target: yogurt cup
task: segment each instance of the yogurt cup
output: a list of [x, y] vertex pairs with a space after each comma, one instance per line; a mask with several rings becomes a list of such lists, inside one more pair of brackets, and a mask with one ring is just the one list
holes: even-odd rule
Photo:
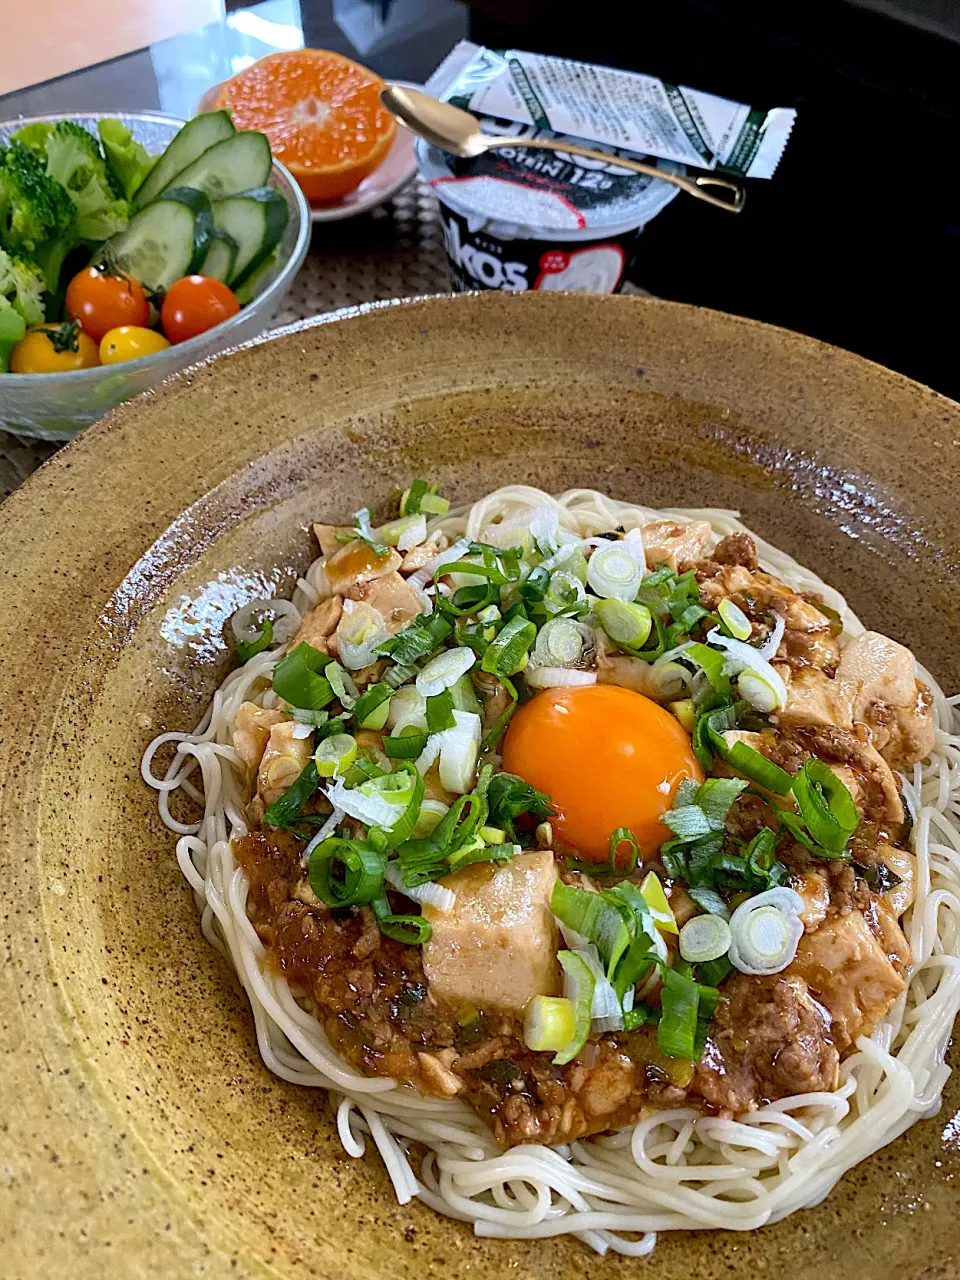
[[[620, 292], [644, 226], [676, 196], [679, 188], [617, 165], [618, 150], [601, 144], [590, 144], [610, 157], [602, 162], [565, 153], [563, 143], [577, 140], [536, 127], [498, 119], [483, 119], [491, 131], [516, 137], [516, 145], [462, 161], [419, 139], [416, 147], [419, 169], [438, 199], [453, 290], [501, 289], [509, 291], [546, 290], [594, 293]], [[529, 137], [547, 137], [556, 142], [556, 149], [526, 148], [522, 142]], [[669, 160], [648, 160], [668, 171], [684, 172], [683, 166]]]

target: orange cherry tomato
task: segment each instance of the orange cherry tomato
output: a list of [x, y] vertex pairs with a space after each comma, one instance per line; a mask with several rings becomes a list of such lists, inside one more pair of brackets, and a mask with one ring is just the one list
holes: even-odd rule
[[77, 321], [62, 323], [49, 323], [31, 328], [10, 354], [10, 372], [30, 374], [68, 372], [98, 366], [100, 362], [97, 346], [88, 335], [83, 332]]
[[143, 288], [128, 275], [121, 272], [109, 273], [92, 266], [78, 273], [69, 283], [65, 297], [65, 308], [69, 318], [79, 320], [84, 331], [98, 345], [106, 333], [116, 327], [126, 325], [147, 326], [150, 316], [149, 304]]
[[236, 296], [226, 285], [214, 279], [193, 274], [176, 281], [167, 292], [161, 311], [161, 322], [164, 333], [171, 342], [178, 343], [203, 333], [237, 313], [240, 308]]
[[101, 364], [114, 364], [152, 354], [168, 348], [171, 344], [163, 335], [150, 328], [138, 326], [119, 326], [109, 331], [101, 341], [99, 351]]

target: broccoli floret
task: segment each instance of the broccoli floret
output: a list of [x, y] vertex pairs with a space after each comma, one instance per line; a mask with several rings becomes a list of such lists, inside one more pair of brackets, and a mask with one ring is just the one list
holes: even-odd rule
[[11, 306], [28, 325], [40, 324], [44, 319], [43, 295], [45, 286], [43, 275], [37, 266], [23, 258], [6, 252], [0, 248], [0, 307]]
[[74, 212], [73, 202], [63, 187], [48, 177], [38, 156], [14, 140], [8, 148], [0, 148], [0, 245], [9, 250], [32, 252], [44, 241], [60, 237], [70, 225]]
[[46, 173], [69, 192], [75, 207], [74, 226], [70, 229], [75, 239], [103, 240], [125, 227], [129, 219], [129, 207], [119, 188], [115, 188], [95, 137], [74, 122], [63, 121], [56, 124], [46, 140]]
[[108, 168], [120, 186], [125, 197], [130, 200], [146, 178], [159, 157], [149, 155], [143, 146], [135, 141], [130, 130], [118, 120], [109, 118], [98, 121], [98, 130], [106, 158]]
[[35, 122], [19, 130], [13, 135], [13, 139], [45, 160], [47, 139], [54, 129], [54, 124], [47, 122]]

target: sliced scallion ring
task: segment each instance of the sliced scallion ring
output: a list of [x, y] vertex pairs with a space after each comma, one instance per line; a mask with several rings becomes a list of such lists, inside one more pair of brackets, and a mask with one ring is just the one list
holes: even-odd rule
[[587, 583], [597, 595], [603, 598], [615, 598], [629, 603], [635, 599], [644, 575], [644, 567], [640, 560], [616, 543], [612, 543], [607, 546], [596, 548], [588, 563]]
[[786, 706], [786, 692], [782, 680], [778, 678], [779, 683], [756, 671], [743, 671], [739, 677], [738, 686], [740, 696], [756, 710], [767, 715]]
[[682, 958], [692, 963], [701, 963], [714, 960], [727, 953], [731, 940], [731, 929], [719, 915], [699, 915], [688, 920], [681, 930], [679, 936], [679, 949]]
[[617, 597], [610, 597], [597, 604], [595, 611], [598, 619], [606, 634], [616, 643], [638, 648], [644, 644], [649, 636], [652, 628], [652, 617], [649, 609], [644, 605], [627, 602]]
[[551, 613], [556, 613], [563, 609], [568, 609], [577, 605], [586, 598], [584, 585], [579, 578], [564, 569], [555, 571], [551, 576], [543, 600], [545, 609]]
[[533, 1051], [558, 1053], [574, 1039], [576, 1027], [575, 1012], [572, 1001], [564, 997], [553, 997], [536, 995], [529, 1000], [524, 1010], [523, 1036], [526, 1046]]
[[746, 614], [730, 598], [723, 598], [718, 608], [718, 614], [734, 638], [743, 641], [747, 640], [752, 631], [752, 625]]
[[309, 873], [311, 887], [318, 898], [330, 908], [367, 904], [381, 892], [386, 861], [385, 855], [356, 841], [332, 836], [315, 847], [311, 855]]
[[587, 648], [593, 645], [594, 634], [591, 628], [570, 618], [564, 617], [552, 619], [544, 625], [538, 633], [534, 654], [538, 662], [543, 666], [572, 667], [581, 661]]
[[737, 908], [730, 921], [729, 959], [742, 972], [754, 975], [776, 973], [784, 969], [794, 957], [804, 928], [800, 915], [804, 908], [803, 899], [793, 889], [778, 887], [749, 898]]
[[329, 737], [320, 742], [314, 756], [316, 763], [318, 775], [325, 778], [340, 777], [344, 774], [357, 757], [357, 741], [352, 735], [340, 733]]

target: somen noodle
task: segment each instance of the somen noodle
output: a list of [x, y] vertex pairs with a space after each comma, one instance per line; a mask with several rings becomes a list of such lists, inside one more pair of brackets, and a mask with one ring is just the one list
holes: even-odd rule
[[[625, 1128], [555, 1147], [524, 1143], [503, 1151], [478, 1113], [459, 1099], [422, 1096], [412, 1086], [360, 1073], [331, 1046], [306, 997], [268, 964], [268, 952], [247, 913], [248, 880], [230, 845], [248, 831], [233, 729], [240, 704], [280, 705], [270, 680], [283, 648], [259, 652], [223, 682], [194, 733], [161, 733], [143, 756], [142, 777], [159, 792], [160, 817], [177, 836], [177, 860], [196, 898], [205, 937], [234, 967], [250, 1001], [260, 1051], [267, 1067], [285, 1081], [328, 1090], [344, 1150], [359, 1159], [372, 1143], [380, 1154], [401, 1204], [418, 1197], [438, 1212], [471, 1224], [478, 1236], [520, 1239], [572, 1234], [599, 1253], [649, 1254], [660, 1231], [702, 1228], [748, 1231], [820, 1202], [844, 1173], [938, 1108], [949, 1071], [943, 1060], [960, 1003], [960, 736], [955, 697], [947, 697], [925, 670], [916, 673], [932, 690], [936, 748], [902, 780], [903, 799], [914, 821], [910, 847], [917, 857], [917, 899], [901, 921], [914, 955], [906, 988], [875, 1028], [841, 1063], [837, 1089], [786, 1097], [730, 1119], [688, 1106], [661, 1107]], [[428, 533], [484, 542], [499, 525], [524, 526], [555, 511], [560, 527], [587, 539], [619, 527], [627, 531], [658, 520], [707, 520], [717, 538], [746, 529], [730, 510], [652, 510], [581, 489], [553, 497], [527, 486], [505, 486], [468, 507], [429, 520]], [[761, 568], [797, 591], [818, 593], [853, 637], [864, 629], [837, 590], [754, 534]], [[328, 594], [321, 557], [299, 578], [292, 603], [302, 615]], [[170, 811], [175, 792], [203, 809], [199, 822], [182, 821], [183, 810]], [[161, 779], [153, 774], [154, 756], [168, 742], [176, 751]]]

